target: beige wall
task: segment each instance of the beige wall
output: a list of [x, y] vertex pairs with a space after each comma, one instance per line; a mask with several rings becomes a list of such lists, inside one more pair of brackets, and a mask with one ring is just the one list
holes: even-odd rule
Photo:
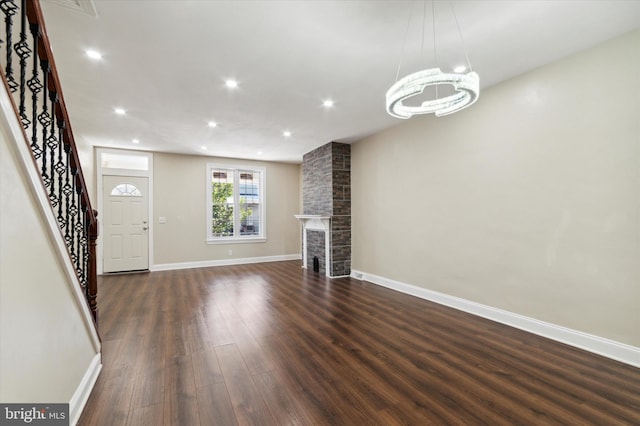
[[352, 153], [353, 269], [407, 283], [631, 345], [640, 347], [640, 50], [639, 30], [567, 59], [546, 66], [483, 91], [478, 102], [469, 109], [447, 117], [421, 116], [354, 144]]
[[94, 147], [88, 144], [81, 139], [77, 139], [76, 142], [76, 147], [82, 170], [83, 175], [91, 203], [93, 209], [97, 209], [97, 199], [96, 172], [95, 149]]
[[[154, 264], [165, 264], [259, 257], [293, 255], [300, 253], [300, 226], [294, 216], [300, 212], [299, 205], [300, 195], [299, 164], [292, 164], [215, 158], [211, 157], [155, 153], [154, 158]], [[267, 243], [206, 244], [205, 208], [206, 198], [206, 167], [209, 162], [227, 164], [253, 165], [266, 168], [266, 193]], [[160, 216], [166, 217], [167, 222], [163, 224], [157, 223]], [[233, 254], [229, 255], [228, 250], [232, 250]]]
[[[98, 352], [84, 322], [82, 312], [71, 291], [68, 277], [65, 272], [36, 199], [32, 195], [29, 182], [19, 163], [15, 142], [8, 131], [4, 114], [0, 120], [0, 368], [0, 402], [7, 403], [47, 402], [54, 403], [69, 403], [80, 385], [92, 361]], [[16, 143], [27, 144], [22, 139]]]

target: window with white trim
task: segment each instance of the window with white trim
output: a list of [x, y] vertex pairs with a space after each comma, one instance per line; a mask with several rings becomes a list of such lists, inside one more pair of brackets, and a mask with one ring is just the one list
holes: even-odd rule
[[266, 240], [265, 223], [265, 196], [264, 192], [266, 172], [264, 168], [246, 167], [239, 167], [215, 164], [208, 164], [207, 171], [207, 242], [247, 241], [262, 241]]

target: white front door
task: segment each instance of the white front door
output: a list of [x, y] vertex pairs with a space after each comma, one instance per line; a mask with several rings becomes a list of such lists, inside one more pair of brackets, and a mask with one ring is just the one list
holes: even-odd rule
[[148, 177], [110, 176], [106, 174], [103, 178], [104, 198], [104, 215], [102, 219], [103, 229], [104, 262], [103, 269], [104, 273], [141, 270], [147, 270], [149, 262], [148, 257], [149, 238], [148, 233]]

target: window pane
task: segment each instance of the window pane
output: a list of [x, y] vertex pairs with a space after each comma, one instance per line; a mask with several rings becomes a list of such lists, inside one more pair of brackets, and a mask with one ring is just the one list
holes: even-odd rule
[[127, 183], [123, 183], [114, 187], [109, 195], [116, 196], [128, 196], [141, 197], [142, 195], [135, 185]]
[[213, 170], [211, 178], [212, 178], [212, 236], [219, 237], [234, 236], [234, 231], [233, 180], [233, 171], [223, 170]]
[[240, 213], [240, 236], [260, 235], [260, 207], [259, 203], [260, 197], [259, 191], [260, 185], [260, 173], [252, 171], [242, 171], [239, 175], [239, 187]]
[[239, 195], [242, 201], [246, 203], [259, 203], [259, 196], [260, 174], [259, 172], [240, 172], [239, 191]]
[[260, 235], [260, 211], [259, 204], [241, 204], [240, 209], [241, 218], [241, 222], [240, 235]]
[[215, 237], [226, 237], [234, 235], [233, 220], [233, 205], [226, 205], [214, 204], [212, 207], [212, 235]]

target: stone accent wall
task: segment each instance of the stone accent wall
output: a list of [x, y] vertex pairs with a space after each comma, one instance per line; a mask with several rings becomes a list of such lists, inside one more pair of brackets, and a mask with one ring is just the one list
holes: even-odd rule
[[[331, 216], [331, 245], [332, 263], [330, 267], [330, 276], [350, 275], [351, 270], [351, 185], [350, 176], [351, 154], [351, 145], [332, 142], [303, 155], [303, 213]], [[313, 232], [322, 235], [322, 251], [324, 251], [324, 236], [322, 231], [308, 231], [307, 240], [309, 245], [308, 256], [308, 268], [312, 268], [312, 260], [314, 255], [310, 253], [311, 245], [309, 238]], [[322, 273], [325, 260], [323, 256], [320, 263]]]
[[332, 254], [331, 276], [336, 276], [349, 275], [351, 271], [351, 183], [350, 176], [351, 154], [351, 146], [347, 144], [332, 143], [332, 156], [331, 160], [332, 174], [332, 196], [331, 246]]
[[303, 214], [314, 214], [328, 216], [332, 215], [333, 201], [331, 149], [331, 144], [327, 144], [319, 148], [304, 155], [303, 158]]
[[336, 276], [349, 275], [351, 271], [351, 216], [333, 216], [332, 220], [331, 241], [332, 259], [331, 272], [331, 276]]

